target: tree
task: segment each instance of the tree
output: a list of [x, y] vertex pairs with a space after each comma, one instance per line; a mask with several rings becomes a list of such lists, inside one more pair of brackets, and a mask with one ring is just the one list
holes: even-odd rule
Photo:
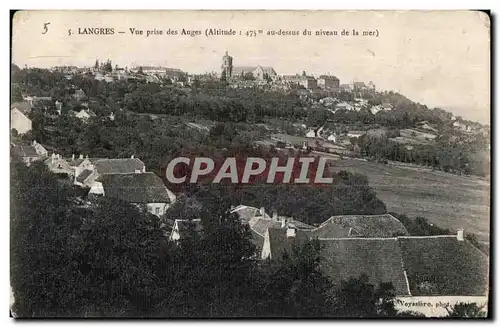
[[337, 293], [336, 298], [338, 302], [337, 315], [344, 317], [379, 317], [396, 316], [397, 313], [394, 307], [394, 298], [395, 296], [392, 284], [388, 283], [382, 283], [377, 288], [368, 282], [368, 276], [362, 275], [358, 278], [351, 278], [350, 280], [342, 282], [340, 289]]
[[331, 282], [320, 269], [320, 251], [321, 247], [320, 242], [315, 239], [300, 246], [294, 247], [291, 253], [286, 253], [275, 263], [267, 263], [273, 268], [268, 278], [261, 304], [262, 305], [260, 315], [264, 316], [285, 317], [323, 317], [332, 316], [335, 305], [333, 301], [332, 292], [333, 286]]

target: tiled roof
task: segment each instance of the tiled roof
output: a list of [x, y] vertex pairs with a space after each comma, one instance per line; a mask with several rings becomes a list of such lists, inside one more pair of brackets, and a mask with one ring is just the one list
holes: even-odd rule
[[84, 159], [76, 158], [78, 159], [70, 159], [68, 160], [68, 164], [73, 167], [77, 167], [84, 161], [86, 160]]
[[97, 160], [94, 164], [96, 169], [99, 174], [120, 174], [133, 173], [137, 170], [144, 170], [144, 163], [140, 160], [136, 158], [125, 158], [123, 159], [103, 159]]
[[311, 235], [310, 231], [308, 231], [297, 229], [295, 231], [295, 237], [287, 237], [287, 228], [268, 228], [269, 238], [269, 242], [271, 254], [271, 259], [280, 259], [285, 252], [290, 253], [292, 252], [294, 247], [299, 247], [305, 244], [309, 240]]
[[465, 296], [473, 296], [486, 295], [488, 291], [488, 276], [489, 260], [487, 256], [472, 245], [466, 240], [459, 242], [455, 236], [434, 237], [399, 237], [399, 243], [402, 254], [404, 267], [407, 274], [412, 295], [430, 296], [434, 295]]
[[351, 235], [363, 237], [391, 237], [408, 235], [408, 232], [402, 223], [390, 214], [385, 214], [381, 215], [358, 215], [334, 216], [323, 223], [314, 231], [314, 236], [321, 238], [334, 238], [347, 237]]
[[153, 173], [132, 173], [128, 174], [107, 174], [99, 177], [98, 181], [102, 183], [104, 190], [105, 196], [120, 199], [127, 202], [134, 203], [171, 203], [169, 192], [159, 177]]
[[[409, 236], [370, 238], [361, 237], [351, 238], [320, 238], [321, 248], [321, 269], [335, 284], [365, 275], [369, 278], [369, 282], [376, 286], [381, 283], [392, 283], [397, 295], [428, 296], [483, 296], [487, 294], [488, 288], [489, 259], [485, 254], [470, 244], [467, 240], [459, 241], [455, 235], [444, 235], [440, 236]], [[284, 229], [269, 228], [269, 234], [270, 254], [272, 259], [277, 259], [285, 251], [291, 251], [293, 244], [304, 244], [306, 240], [314, 238], [309, 231], [297, 230], [296, 239], [286, 237]]]
[[401, 252], [396, 238], [377, 239], [355, 238], [346, 238], [342, 239], [320, 240], [322, 245], [321, 254], [322, 259], [320, 264], [321, 268], [337, 286], [342, 281], [346, 281], [352, 278], [359, 278], [363, 274], [367, 275], [371, 284], [377, 286], [381, 283], [392, 283], [397, 295], [408, 295], [408, 289], [402, 263]]
[[77, 176], [76, 180], [81, 183], [85, 182], [85, 180], [94, 172], [91, 170], [85, 169], [84, 171]]

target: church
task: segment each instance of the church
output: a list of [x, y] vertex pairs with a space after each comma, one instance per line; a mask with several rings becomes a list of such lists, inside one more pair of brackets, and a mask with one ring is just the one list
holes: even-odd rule
[[234, 80], [254, 80], [258, 81], [273, 80], [277, 77], [276, 71], [272, 67], [260, 66], [261, 65], [253, 66], [233, 66], [233, 57], [228, 55], [228, 52], [226, 51], [222, 59], [221, 78], [227, 81]]

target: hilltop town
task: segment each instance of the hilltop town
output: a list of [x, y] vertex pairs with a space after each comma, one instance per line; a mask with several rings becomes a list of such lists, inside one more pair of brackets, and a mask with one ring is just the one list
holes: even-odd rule
[[[37, 264], [21, 260], [23, 255], [31, 259], [42, 245], [48, 249], [67, 266], [48, 269], [68, 272], [81, 295], [96, 282], [102, 293], [119, 285], [125, 291], [112, 301], [71, 300], [65, 285], [55, 297], [65, 303], [61, 312], [47, 304], [55, 314], [76, 310], [83, 315], [100, 314], [99, 304], [118, 315], [221, 316], [339, 315], [348, 308], [353, 316], [396, 316], [404, 311], [406, 315], [445, 316], [457, 302], [484, 305], [488, 300], [489, 248], [488, 214], [480, 220], [479, 227], [472, 231], [456, 227], [474, 223], [461, 216], [449, 224], [440, 224], [412, 213], [421, 209], [404, 204], [397, 212], [388, 209], [377, 184], [380, 172], [411, 178], [411, 172], [441, 188], [432, 178], [465, 181], [475, 188], [489, 182], [490, 128], [438, 108], [429, 108], [392, 91], [380, 91], [372, 81], [343, 82], [330, 73], [313, 76], [304, 71], [291, 75], [279, 75], [274, 68], [257, 63], [253, 66], [238, 66], [227, 50], [221, 59], [220, 73], [192, 74], [176, 68], [144, 66], [119, 67], [108, 60], [87, 67], [61, 66], [48, 69], [12, 67], [11, 142], [12, 196], [14, 234], [27, 244], [14, 244], [17, 269], [36, 270]], [[287, 159], [304, 156], [328, 158], [333, 185], [325, 188], [276, 183], [266, 186], [258, 178], [250, 188], [239, 185], [171, 185], [165, 178], [166, 165], [173, 157], [201, 155], [221, 160], [233, 156]], [[38, 310], [24, 296], [28, 287], [35, 287], [36, 280], [12, 284], [21, 315]], [[369, 301], [373, 311], [364, 312], [365, 304], [346, 299], [359, 283], [369, 295], [358, 301]], [[39, 301], [48, 301], [49, 285], [41, 285], [36, 296]], [[378, 307], [379, 298], [390, 299], [394, 308]], [[55, 234], [47, 239], [32, 232], [33, 225], [41, 232]], [[276, 305], [265, 299], [269, 294], [286, 302]], [[390, 186], [396, 194], [412, 183]], [[333, 287], [341, 287], [334, 296], [328, 292]], [[207, 301], [214, 307], [200, 307]]]

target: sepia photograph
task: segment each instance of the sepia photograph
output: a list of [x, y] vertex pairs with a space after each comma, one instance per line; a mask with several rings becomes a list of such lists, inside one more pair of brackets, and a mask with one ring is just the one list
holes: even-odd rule
[[489, 11], [467, 10], [344, 10], [19, 10], [10, 12], [10, 220], [10, 318], [178, 318], [469, 319], [491, 319], [491, 64], [491, 19]]

